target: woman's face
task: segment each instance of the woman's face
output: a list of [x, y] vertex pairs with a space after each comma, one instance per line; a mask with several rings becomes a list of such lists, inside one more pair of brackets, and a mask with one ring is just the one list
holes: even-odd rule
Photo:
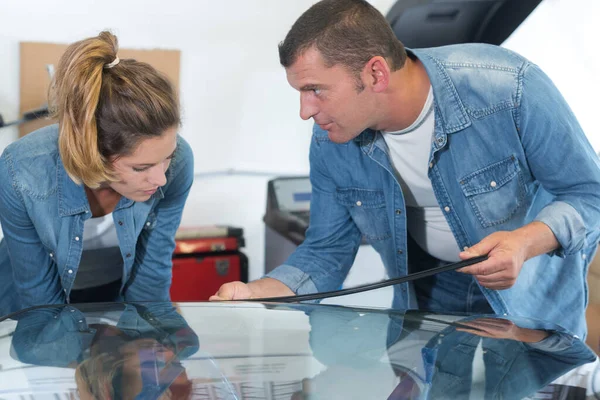
[[[93, 375], [87, 378], [93, 382], [86, 382], [79, 367], [76, 369], [75, 376], [79, 398], [83, 400], [109, 400], [114, 397], [113, 375], [119, 368], [123, 373], [116, 379], [121, 379], [120, 385], [122, 392], [118, 394], [124, 399], [135, 399], [142, 391], [145, 385], [151, 388], [155, 387], [159, 384], [168, 384], [168, 388], [160, 395], [159, 400], [181, 400], [190, 398], [192, 383], [172, 350], [166, 346], [153, 339], [137, 339], [120, 345], [111, 352], [114, 360], [120, 360], [110, 365], [88, 371], [88, 373], [93, 371]], [[98, 357], [98, 346], [92, 346], [91, 357]], [[117, 330], [107, 332], [107, 336], [119, 335]], [[90, 386], [94, 386], [95, 396], [90, 390]]]
[[166, 185], [166, 177], [165, 173], [168, 168], [176, 150], [177, 136], [177, 126], [167, 130], [159, 137], [143, 139], [132, 154], [116, 158], [112, 163], [116, 176], [118, 180], [108, 185], [116, 192], [125, 197], [134, 201], [147, 201], [156, 191], [160, 187]]
[[167, 347], [153, 339], [140, 339], [128, 343], [123, 347], [121, 351], [124, 356], [123, 377], [122, 388], [127, 391], [130, 396], [135, 396], [141, 392], [144, 384], [154, 386], [154, 384], [169, 384], [167, 392], [170, 399], [187, 399], [191, 391], [192, 384], [172, 349]]
[[75, 379], [77, 390], [77, 396], [71, 396], [72, 400], [79, 398], [81, 400], [110, 400], [112, 397], [112, 389], [111, 374], [116, 370], [117, 366], [120, 362], [120, 357], [115, 358], [110, 355], [118, 352], [118, 348], [122, 346], [126, 343], [123, 332], [115, 326], [104, 324], [89, 324], [90, 328], [97, 330], [90, 348], [90, 358], [75, 368]]

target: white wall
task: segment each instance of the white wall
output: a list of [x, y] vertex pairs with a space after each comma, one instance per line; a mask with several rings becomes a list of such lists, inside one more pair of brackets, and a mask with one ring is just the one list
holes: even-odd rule
[[[295, 20], [315, 0], [199, 0], [175, 0], [167, 2], [160, 0], [66, 0], [52, 1], [32, 0], [24, 1], [12, 0], [1, 3], [0, 19], [0, 112], [8, 120], [18, 117], [19, 65], [18, 45], [20, 41], [43, 41], [68, 43], [97, 33], [103, 29], [111, 29], [119, 38], [121, 47], [146, 48], [173, 48], [182, 50], [181, 85], [184, 120], [182, 132], [195, 149], [197, 172], [236, 168], [304, 174], [308, 168], [306, 152], [311, 124], [298, 119], [298, 95], [287, 86], [284, 70], [279, 66], [277, 46]], [[0, 137], [0, 149], [17, 134], [3, 130]], [[393, 0], [371, 1], [386, 12]]]
[[600, 134], [595, 113], [598, 107], [596, 95], [600, 90], [600, 54], [598, 50], [598, 39], [600, 35], [600, 3], [596, 0], [544, 0], [529, 17], [505, 42], [503, 46], [518, 52], [540, 66], [552, 79], [570, 105], [596, 151], [600, 153]]
[[[175, 48], [182, 51], [181, 84], [184, 124], [181, 133], [192, 145], [195, 151], [197, 179], [184, 214], [183, 225], [229, 224], [244, 227], [252, 279], [261, 275], [264, 263], [263, 217], [266, 199], [266, 183], [269, 176], [281, 174], [307, 174], [311, 124], [298, 118], [298, 95], [287, 85], [284, 72], [278, 62], [277, 45], [297, 17], [316, 0], [141, 0], [45, 0], [3, 1], [0, 13], [0, 112], [8, 121], [18, 117], [19, 69], [18, 45], [20, 41], [45, 41], [69, 43], [108, 28], [117, 34], [123, 47], [144, 48]], [[596, 148], [600, 151], [600, 135], [592, 122], [595, 93], [600, 90], [597, 74], [600, 64], [593, 38], [600, 37], [597, 20], [599, 7], [595, 0], [544, 0], [533, 16], [507, 41], [507, 46], [530, 58], [544, 68], [564, 93]], [[1, 129], [0, 134], [0, 151], [17, 136], [15, 129]], [[370, 0], [384, 14], [396, 0]], [[242, 175], [215, 175], [211, 172], [231, 169], [256, 172]]]

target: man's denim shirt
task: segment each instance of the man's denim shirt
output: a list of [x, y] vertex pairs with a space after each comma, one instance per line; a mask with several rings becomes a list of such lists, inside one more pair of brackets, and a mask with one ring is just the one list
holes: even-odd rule
[[[0, 316], [35, 305], [67, 303], [82, 255], [84, 222], [92, 216], [83, 185], [76, 184], [66, 173], [58, 152], [58, 125], [52, 125], [31, 133], [7, 147], [0, 158], [0, 221], [5, 237], [0, 243]], [[123, 301], [169, 301], [172, 262], [171, 257], [175, 246], [174, 237], [180, 222], [182, 211], [193, 180], [193, 157], [190, 146], [178, 136], [176, 153], [166, 173], [167, 183], [145, 202], [138, 202], [122, 197], [113, 212], [113, 216], [124, 264], [121, 293]]]
[[[581, 337], [586, 335], [584, 312], [587, 302], [586, 270], [598, 244], [600, 233], [600, 163], [571, 110], [549, 78], [536, 66], [518, 55], [503, 48], [479, 44], [470, 44], [409, 51], [425, 65], [434, 93], [435, 130], [429, 162], [429, 176], [438, 202], [460, 248], [472, 246], [493, 232], [513, 230], [533, 221], [541, 221], [549, 226], [560, 243], [559, 250], [527, 260], [515, 285], [508, 290], [496, 291], [481, 287], [495, 313], [543, 319], [558, 323]], [[267, 275], [283, 282], [299, 294], [339, 289], [353, 262], [363, 235], [380, 254], [390, 277], [404, 276], [409, 272], [405, 202], [391, 165], [386, 144], [380, 132], [365, 130], [356, 139], [344, 144], [331, 143], [326, 132], [315, 126], [310, 151], [312, 193], [310, 226], [304, 242], [286, 262]], [[393, 308], [408, 308], [412, 289], [410, 284], [395, 285]]]

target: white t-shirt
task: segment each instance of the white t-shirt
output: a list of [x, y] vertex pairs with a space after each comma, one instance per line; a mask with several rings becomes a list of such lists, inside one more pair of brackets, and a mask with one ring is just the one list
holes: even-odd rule
[[441, 260], [453, 262], [460, 260], [458, 256], [460, 250], [443, 213], [435, 197], [431, 182], [428, 177], [428, 165], [434, 131], [433, 93], [431, 87], [425, 104], [419, 116], [411, 126], [400, 131], [392, 132], [382, 132], [389, 149], [389, 156], [404, 195], [406, 206], [408, 231], [422, 249], [431, 255]]
[[83, 245], [83, 251], [79, 267], [73, 287], [74, 290], [84, 289], [104, 285], [118, 280], [122, 277], [123, 269], [123, 260], [118, 243], [118, 239], [112, 213], [101, 217], [91, 218], [84, 222]]

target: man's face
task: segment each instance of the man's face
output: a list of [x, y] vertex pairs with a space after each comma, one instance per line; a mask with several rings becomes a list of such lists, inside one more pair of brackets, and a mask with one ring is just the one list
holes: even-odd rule
[[373, 97], [371, 91], [367, 88], [359, 92], [357, 88], [359, 82], [344, 66], [338, 65], [331, 67], [326, 66], [319, 51], [312, 48], [300, 55], [293, 65], [286, 69], [287, 79], [291, 86], [300, 92], [300, 115], [303, 120], [313, 119], [315, 123], [328, 132], [328, 136], [333, 142], [340, 143], [348, 142], [360, 134], [364, 129], [369, 128], [372, 124]]
[[110, 187], [116, 192], [129, 199], [142, 202], [147, 200], [155, 193], [158, 188], [166, 184], [166, 177], [165, 173], [169, 166], [172, 158], [176, 149], [177, 135], [177, 129], [174, 127], [167, 130], [159, 137], [150, 138], [142, 140], [132, 154], [116, 158], [113, 162], [114, 171], [119, 181], [110, 183]]

